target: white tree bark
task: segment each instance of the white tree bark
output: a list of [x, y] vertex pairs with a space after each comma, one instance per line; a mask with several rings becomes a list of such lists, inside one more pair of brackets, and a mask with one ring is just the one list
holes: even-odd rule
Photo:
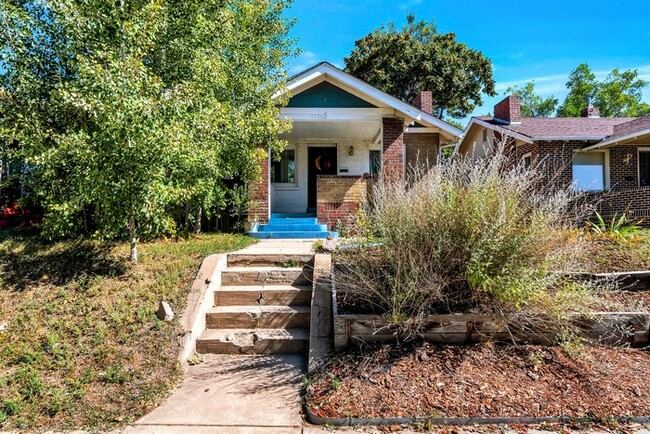
[[130, 254], [130, 259], [132, 263], [138, 263], [137, 241], [135, 225], [135, 221], [132, 217], [129, 223]]

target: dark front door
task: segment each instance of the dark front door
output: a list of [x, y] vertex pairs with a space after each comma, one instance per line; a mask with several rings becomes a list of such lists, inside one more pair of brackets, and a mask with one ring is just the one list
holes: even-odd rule
[[322, 175], [337, 175], [337, 147], [308, 147], [308, 208], [315, 211], [317, 202], [317, 176]]
[[646, 151], [640, 151], [639, 154], [639, 168], [640, 182], [640, 186], [650, 186], [650, 152]]

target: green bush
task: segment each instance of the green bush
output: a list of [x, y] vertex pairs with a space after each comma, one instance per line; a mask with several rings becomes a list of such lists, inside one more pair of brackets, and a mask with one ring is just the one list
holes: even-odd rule
[[512, 166], [501, 150], [488, 160], [476, 162], [463, 159], [457, 159], [436, 166], [424, 175], [413, 173], [410, 182], [380, 179], [373, 185], [372, 205], [363, 219], [357, 219], [355, 232], [380, 243], [362, 243], [358, 250], [342, 252], [340, 259], [342, 264], [337, 273], [337, 288], [345, 289], [346, 298], [367, 310], [388, 315], [397, 319], [429, 313], [518, 310], [540, 299], [540, 294], [552, 288], [563, 289], [562, 274], [554, 272], [569, 267], [565, 226], [574, 222], [572, 205], [578, 193], [569, 187], [543, 185], [540, 166], [526, 168], [521, 165]]

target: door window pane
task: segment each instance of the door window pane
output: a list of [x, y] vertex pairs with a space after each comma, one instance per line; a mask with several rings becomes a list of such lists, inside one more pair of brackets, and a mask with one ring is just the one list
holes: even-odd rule
[[276, 183], [295, 183], [295, 150], [284, 150], [279, 161], [272, 159], [271, 176], [271, 182]]
[[378, 174], [381, 170], [381, 151], [377, 150], [370, 150], [369, 153], [370, 162], [369, 166], [370, 170], [370, 174], [373, 175]]
[[639, 154], [639, 168], [640, 182], [640, 186], [650, 186], [650, 152], [646, 151], [640, 151]]
[[603, 191], [605, 186], [605, 167], [604, 160], [605, 154], [601, 152], [595, 152], [591, 153], [575, 153], [573, 157], [573, 179], [574, 189], [585, 191]]

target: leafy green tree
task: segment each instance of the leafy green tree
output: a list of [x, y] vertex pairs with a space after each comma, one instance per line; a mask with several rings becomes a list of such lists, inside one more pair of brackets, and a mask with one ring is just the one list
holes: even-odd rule
[[270, 97], [285, 85], [284, 58], [293, 51], [287, 37], [288, 23], [281, 15], [287, 4], [284, 0], [179, 1], [175, 0], [120, 0], [116, 2], [73, 0], [65, 2], [7, 1], [0, 4], [2, 69], [0, 86], [7, 91], [0, 98], [0, 112], [4, 115], [3, 140], [20, 143], [19, 156], [30, 169], [30, 189], [46, 209], [44, 231], [51, 236], [78, 234], [88, 215], [102, 237], [128, 237], [131, 242], [131, 260], [137, 261], [137, 238], [174, 233], [179, 225], [172, 211], [177, 208], [208, 210], [214, 202], [223, 201], [224, 180], [255, 175], [262, 144], [278, 149], [282, 144], [276, 136], [288, 126], [278, 118], [278, 103]]
[[482, 104], [482, 93], [492, 96], [496, 95], [490, 60], [479, 51], [470, 49], [463, 43], [457, 41], [454, 33], [438, 34], [433, 22], [415, 21], [414, 15], [408, 15], [406, 26], [398, 31], [392, 22], [381, 27], [355, 42], [355, 48], [345, 60], [347, 72], [407, 102], [411, 102], [421, 91], [428, 90], [433, 91], [433, 110], [435, 115], [441, 118], [446, 115], [455, 118], [461, 118], [467, 115], [477, 106]]
[[573, 70], [569, 76], [566, 86], [569, 92], [564, 101], [558, 109], [558, 116], [565, 117], [576, 117], [580, 116], [581, 111], [586, 107], [587, 99], [595, 94], [598, 84], [595, 76], [587, 64], [581, 64]]
[[555, 111], [558, 104], [558, 99], [553, 96], [544, 98], [535, 92], [535, 85], [534, 80], [525, 84], [525, 86], [521, 89], [516, 86], [506, 88], [506, 94], [515, 94], [519, 95], [521, 102], [521, 117], [545, 117], [552, 116]]
[[638, 78], [638, 70], [629, 70], [621, 72], [615, 68], [598, 87], [595, 97], [595, 104], [599, 108], [601, 116], [608, 117], [633, 117], [650, 115], [650, 105], [642, 101], [643, 96], [642, 93], [643, 88], [648, 85], [647, 81]]
[[642, 101], [642, 89], [649, 83], [638, 78], [638, 71], [634, 70], [620, 71], [616, 68], [602, 81], [598, 81], [596, 77], [587, 64], [581, 64], [572, 72], [566, 85], [570, 91], [558, 111], [558, 116], [569, 117], [577, 117], [586, 106], [588, 98], [592, 97], [592, 103], [599, 109], [601, 117], [609, 117], [642, 116], [650, 114], [650, 105]]

